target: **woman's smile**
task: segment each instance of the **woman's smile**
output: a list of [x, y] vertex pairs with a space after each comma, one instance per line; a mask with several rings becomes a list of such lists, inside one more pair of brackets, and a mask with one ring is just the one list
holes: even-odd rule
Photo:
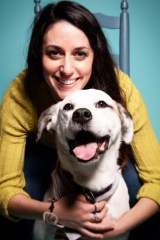
[[55, 80], [59, 83], [61, 84], [70, 86], [77, 82], [79, 78], [74, 79], [70, 79], [60, 78], [55, 76]]
[[60, 21], [50, 26], [45, 34], [43, 39], [42, 50], [43, 55], [42, 56], [43, 74], [46, 82], [50, 88], [53, 97], [55, 101], [63, 99], [72, 92], [76, 90], [83, 89], [89, 81], [92, 71], [92, 67], [94, 56], [94, 54], [87, 37], [82, 31], [66, 21]]

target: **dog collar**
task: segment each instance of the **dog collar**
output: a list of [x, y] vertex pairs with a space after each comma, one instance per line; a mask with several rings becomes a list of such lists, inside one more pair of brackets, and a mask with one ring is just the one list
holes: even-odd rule
[[54, 172], [54, 194], [53, 194], [56, 199], [60, 199], [59, 198], [72, 192], [84, 194], [89, 200], [94, 202], [110, 198], [116, 190], [118, 186], [119, 182], [119, 173], [117, 173], [113, 182], [113, 183], [108, 186], [101, 191], [99, 192], [92, 191], [87, 188], [81, 186], [74, 182], [72, 175], [67, 171], [63, 170], [59, 168], [59, 164], [58, 163]]
[[119, 182], [119, 174], [116, 174], [116, 176], [114, 182], [101, 191], [97, 191], [97, 192], [89, 190], [88, 188], [83, 187], [83, 191], [85, 196], [86, 196], [87, 200], [88, 198], [89, 200], [94, 202], [99, 201], [110, 198], [116, 190], [118, 186]]
[[112, 184], [110, 184], [110, 185], [106, 187], [106, 188], [101, 191], [91, 191], [90, 189], [83, 187], [83, 190], [84, 194], [88, 200], [89, 200], [94, 203], [95, 202], [97, 197], [102, 196], [102, 195], [107, 193], [112, 188]]

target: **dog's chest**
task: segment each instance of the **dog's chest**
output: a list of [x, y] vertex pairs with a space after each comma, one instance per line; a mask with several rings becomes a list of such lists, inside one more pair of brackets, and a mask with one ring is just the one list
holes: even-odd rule
[[122, 216], [125, 212], [129, 210], [129, 199], [128, 190], [123, 178], [120, 173], [117, 175], [114, 182], [111, 186], [107, 187], [105, 191], [96, 194], [92, 191], [75, 183], [69, 174], [61, 170], [61, 169], [58, 165], [57, 167], [52, 174], [53, 181], [53, 185], [50, 189], [49, 197], [53, 197], [53, 196], [57, 199], [61, 198], [63, 196], [73, 193], [78, 193], [83, 194], [92, 202], [100, 201], [102, 200], [106, 200], [106, 204], [109, 209], [107, 216], [113, 219], [116, 219]]

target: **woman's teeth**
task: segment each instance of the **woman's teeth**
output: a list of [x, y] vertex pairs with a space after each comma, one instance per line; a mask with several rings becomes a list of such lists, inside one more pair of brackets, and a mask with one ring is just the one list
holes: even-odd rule
[[74, 79], [70, 80], [71, 79], [68, 80], [58, 79], [59, 82], [66, 85], [70, 85], [76, 82], [77, 80], [78, 79]]

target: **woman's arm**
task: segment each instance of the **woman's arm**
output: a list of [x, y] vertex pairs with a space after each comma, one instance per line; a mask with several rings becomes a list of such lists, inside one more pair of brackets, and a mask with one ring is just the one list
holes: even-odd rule
[[128, 111], [131, 113], [133, 119], [134, 127], [134, 137], [131, 144], [132, 150], [133, 155], [135, 160], [134, 164], [140, 178], [143, 184], [138, 193], [137, 197], [138, 199], [142, 198], [146, 198], [151, 199], [160, 205], [160, 146], [158, 140], [151, 124], [145, 104], [141, 95], [131, 80], [127, 75], [120, 71], [119, 76], [120, 85], [123, 91], [123, 93], [127, 106]]
[[25, 93], [24, 86], [24, 80], [26, 76], [26, 72], [24, 71], [11, 82], [11, 83], [7, 91], [4, 96], [0, 109], [0, 170], [0, 208], [1, 214], [8, 218], [10, 218], [7, 210], [7, 206], [10, 199], [14, 196], [18, 194], [22, 194], [28, 196], [28, 194], [23, 190], [25, 185], [25, 180], [23, 170], [26, 139], [29, 134], [35, 130], [36, 123], [35, 125], [36, 114], [35, 110], [30, 101], [27, 97]]
[[[62, 198], [55, 202], [53, 211], [57, 216], [59, 220], [58, 222], [63, 225], [70, 228], [76, 229], [82, 233], [88, 236], [96, 238], [102, 238], [104, 234], [100, 233], [100, 232], [103, 227], [103, 224], [97, 224], [97, 234], [95, 231], [95, 223], [92, 222], [92, 217], [95, 210], [95, 205], [87, 201], [84, 195], [69, 195]], [[22, 194], [20, 194], [13, 197], [9, 202], [8, 206], [8, 210], [9, 214], [15, 217], [27, 219], [43, 219], [43, 213], [49, 209], [50, 203], [46, 202], [42, 202], [28, 198]], [[107, 211], [106, 205], [106, 201], [96, 202], [96, 207], [99, 214], [99, 219], [103, 219]], [[109, 222], [105, 224], [105, 229], [109, 230], [113, 229], [113, 222]]]
[[[133, 208], [127, 212], [127, 213], [114, 223], [114, 229], [111, 231], [106, 231], [103, 236], [106, 238], [119, 236], [131, 230], [139, 225], [145, 221], [157, 212], [159, 208], [158, 205], [153, 200], [145, 198], [141, 198]], [[102, 224], [102, 228], [105, 227], [106, 221], [108, 221], [104, 219]]]

